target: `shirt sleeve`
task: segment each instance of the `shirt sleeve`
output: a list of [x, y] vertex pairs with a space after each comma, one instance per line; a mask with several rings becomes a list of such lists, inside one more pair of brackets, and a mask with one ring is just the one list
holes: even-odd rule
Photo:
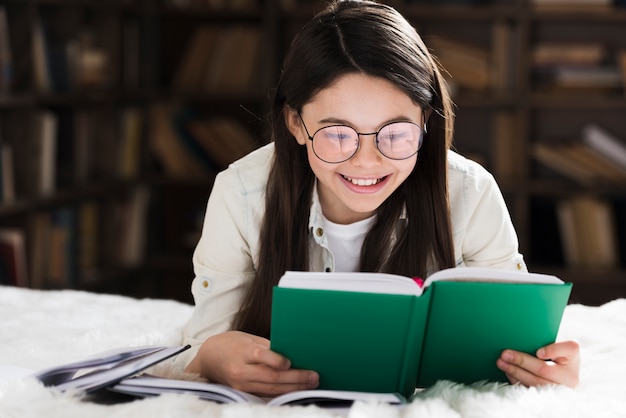
[[527, 271], [523, 257], [519, 252], [518, 239], [509, 212], [502, 194], [493, 176], [478, 164], [465, 159], [461, 170], [457, 170], [450, 179], [456, 183], [451, 186], [451, 209], [454, 231], [455, 249], [458, 265], [495, 268], [510, 270]]
[[201, 236], [193, 255], [193, 265], [195, 277], [192, 283], [192, 291], [195, 307], [191, 317], [183, 330], [183, 343], [192, 345], [191, 349], [177, 356], [174, 364], [183, 370], [197, 353], [199, 347], [208, 337], [231, 329], [234, 318], [240, 306], [248, 284], [254, 275], [254, 269], [251, 252], [246, 233], [247, 227], [247, 195], [235, 170], [229, 169], [217, 175], [207, 206]]

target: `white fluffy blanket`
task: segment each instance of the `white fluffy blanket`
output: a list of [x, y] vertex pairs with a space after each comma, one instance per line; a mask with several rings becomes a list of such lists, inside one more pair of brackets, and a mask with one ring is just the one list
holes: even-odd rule
[[[560, 333], [559, 339], [576, 339], [581, 343], [583, 359], [580, 386], [574, 390], [562, 387], [527, 388], [516, 386], [475, 385], [465, 386], [441, 381], [402, 410], [380, 405], [355, 404], [347, 414], [352, 418], [392, 418], [525, 417], [626, 417], [626, 299], [614, 301], [600, 307], [573, 305], [567, 307]], [[154, 344], [175, 344], [180, 342], [180, 330], [192, 311], [192, 306], [165, 300], [138, 300], [124, 297], [72, 291], [38, 291], [0, 286], [0, 365], [39, 369], [71, 361], [113, 348]], [[219, 405], [182, 395], [170, 395], [120, 404], [104, 405], [83, 400], [45, 388], [32, 378], [5, 377], [0, 379], [0, 417], [135, 417], [140, 416], [163, 417], [187, 417], [194, 416], [231, 418], [256, 417], [333, 417], [336, 413], [314, 407], [287, 407], [275, 408], [245, 405]]]

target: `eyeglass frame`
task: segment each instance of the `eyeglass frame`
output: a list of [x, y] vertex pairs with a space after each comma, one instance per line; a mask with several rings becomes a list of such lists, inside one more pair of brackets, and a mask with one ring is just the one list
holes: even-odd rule
[[[329, 164], [338, 164], [349, 160], [355, 156], [360, 149], [361, 143], [360, 137], [363, 135], [375, 135], [375, 145], [377, 150], [385, 157], [392, 160], [399, 161], [405, 160], [412, 157], [418, 153], [424, 141], [424, 136], [427, 132], [426, 122], [423, 123], [423, 127], [414, 122], [408, 121], [396, 121], [387, 123], [382, 126], [376, 132], [366, 133], [361, 133], [349, 125], [339, 124], [325, 126], [318, 129], [311, 135], [309, 132], [303, 119], [300, 110], [297, 113], [308, 137], [312, 144], [312, 148], [314, 153], [318, 159]], [[318, 155], [313, 144], [315, 135], [322, 130], [330, 127], [346, 127], [353, 130], [357, 135], [357, 140], [358, 142], [357, 147], [354, 152], [347, 158], [343, 160], [334, 162], [325, 160]], [[393, 158], [388, 156], [379, 148], [378, 135], [383, 128], [396, 123], [408, 123], [417, 126], [420, 130], [420, 138], [418, 139], [419, 143], [417, 148], [414, 153], [406, 157], [400, 158]]]

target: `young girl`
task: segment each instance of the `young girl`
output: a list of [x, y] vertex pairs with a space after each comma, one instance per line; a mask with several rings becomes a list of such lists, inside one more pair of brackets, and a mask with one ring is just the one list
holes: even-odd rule
[[[467, 265], [526, 271], [507, 209], [493, 177], [480, 166], [451, 151], [454, 117], [449, 93], [437, 65], [414, 28], [394, 8], [369, 1], [336, 1], [303, 28], [292, 43], [274, 96], [271, 116], [272, 142], [235, 163], [217, 176], [207, 207], [202, 236], [193, 257], [196, 276], [191, 287], [197, 306], [185, 330], [185, 340], [195, 348], [179, 359], [186, 370], [248, 392], [269, 395], [317, 387], [319, 378], [315, 371], [290, 369], [290, 360], [268, 349], [272, 288], [286, 270], [334, 271], [381, 271], [423, 277], [442, 268]], [[578, 381], [579, 349], [575, 342], [560, 342], [540, 349], [536, 357], [506, 349], [496, 361], [512, 382], [528, 385], [559, 383], [575, 387]]]

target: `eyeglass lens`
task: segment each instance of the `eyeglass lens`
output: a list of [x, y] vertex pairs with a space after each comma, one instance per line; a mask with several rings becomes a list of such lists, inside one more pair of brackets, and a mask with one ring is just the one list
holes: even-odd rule
[[[349, 126], [338, 125], [322, 128], [313, 135], [313, 150], [320, 159], [329, 162], [341, 162], [350, 158], [357, 152], [359, 145], [359, 133]], [[377, 147], [382, 154], [391, 159], [405, 159], [414, 155], [418, 150], [421, 144], [422, 136], [421, 128], [415, 124], [407, 122], [395, 122], [385, 126], [377, 133], [376, 140]]]

